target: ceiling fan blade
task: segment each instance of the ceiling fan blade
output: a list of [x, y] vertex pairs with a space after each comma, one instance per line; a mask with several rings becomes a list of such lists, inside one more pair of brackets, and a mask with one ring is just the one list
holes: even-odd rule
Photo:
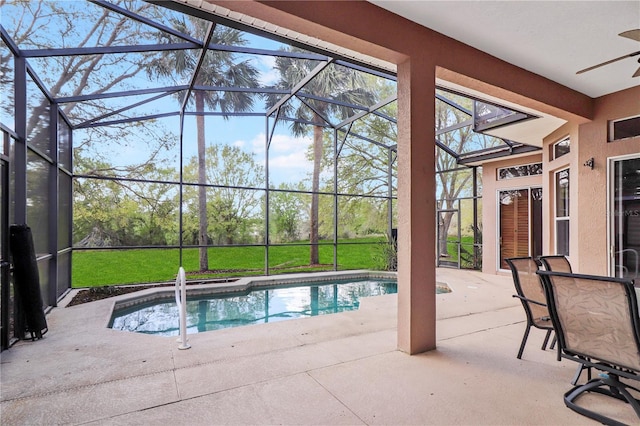
[[640, 51], [638, 51], [630, 54], [619, 57], [599, 64], [586, 68], [575, 73], [577, 74], [581, 74], [588, 71], [598, 68], [602, 66], [610, 64], [626, 58], [635, 56], [640, 55]]
[[634, 30], [629, 30], [621, 33], [618, 35], [624, 37], [640, 42], [640, 29], [632, 29]]
[[640, 68], [638, 68], [635, 73], [634, 73], [632, 77], [640, 77]]

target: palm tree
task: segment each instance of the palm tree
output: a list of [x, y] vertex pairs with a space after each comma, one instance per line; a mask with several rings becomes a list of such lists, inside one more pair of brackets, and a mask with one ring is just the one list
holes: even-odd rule
[[[222, 51], [207, 51], [195, 81], [195, 86], [256, 88], [259, 86], [258, 79], [259, 71], [247, 60], [238, 60], [234, 52]], [[199, 263], [200, 271], [208, 271], [208, 232], [205, 145], [205, 116], [199, 113], [196, 117], [196, 124], [198, 159], [198, 195], [199, 229], [198, 241], [199, 247]], [[224, 113], [248, 111], [253, 106], [254, 94], [248, 92], [208, 90], [192, 90], [196, 113], [205, 112], [205, 105], [212, 109], [218, 108]], [[200, 51], [188, 50], [172, 50], [165, 52], [159, 60], [154, 62], [148, 70], [149, 74], [170, 77], [176, 80], [192, 77], [199, 59]], [[188, 21], [183, 19], [173, 19], [173, 26], [184, 34], [202, 40], [206, 36], [210, 22], [189, 16]], [[216, 26], [210, 43], [231, 46], [240, 46], [248, 44], [241, 31], [222, 26]], [[177, 38], [165, 34], [161, 36], [164, 42], [178, 42]]]
[[[311, 79], [298, 94], [299, 96], [310, 95], [314, 96], [304, 98], [309, 107], [303, 101], [297, 109], [289, 102], [285, 103], [280, 110], [281, 116], [294, 117], [290, 127], [295, 136], [304, 136], [308, 132], [307, 122], [313, 123], [313, 153], [312, 192], [310, 218], [310, 265], [319, 264], [318, 245], [319, 236], [318, 232], [319, 226], [318, 210], [319, 204], [319, 180], [324, 149], [323, 138], [323, 128], [331, 116], [343, 120], [357, 112], [347, 104], [368, 105], [375, 104], [375, 94], [367, 88], [367, 84], [364, 74], [350, 68], [332, 64]], [[287, 57], [277, 57], [275, 67], [280, 76], [278, 81], [272, 88], [283, 90], [289, 90], [310, 74], [319, 65], [317, 61]], [[265, 94], [267, 107], [275, 105], [280, 99], [281, 95]], [[289, 52], [305, 52], [299, 49], [291, 47], [284, 49]], [[334, 103], [316, 99], [316, 98], [333, 99]]]

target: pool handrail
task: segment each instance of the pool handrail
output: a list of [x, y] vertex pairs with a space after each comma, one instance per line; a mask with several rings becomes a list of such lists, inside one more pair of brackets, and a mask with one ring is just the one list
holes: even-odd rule
[[179, 312], [179, 321], [180, 335], [177, 340], [180, 344], [177, 349], [183, 350], [188, 349], [192, 346], [188, 343], [186, 325], [186, 275], [183, 267], [181, 265], [176, 278], [175, 289], [175, 296], [176, 302]]

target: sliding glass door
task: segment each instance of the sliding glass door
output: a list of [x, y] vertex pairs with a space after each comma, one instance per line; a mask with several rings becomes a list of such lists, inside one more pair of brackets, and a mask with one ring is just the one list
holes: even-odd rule
[[616, 277], [633, 278], [640, 278], [640, 156], [635, 156], [610, 160], [609, 168], [610, 192], [611, 196], [610, 203], [610, 233], [611, 237], [610, 256], [611, 274]]

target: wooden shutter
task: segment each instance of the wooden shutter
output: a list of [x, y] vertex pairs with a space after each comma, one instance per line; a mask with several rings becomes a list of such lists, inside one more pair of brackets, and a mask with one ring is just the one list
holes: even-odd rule
[[529, 213], [528, 190], [522, 190], [518, 191], [512, 191], [511, 204], [506, 204], [500, 203], [500, 260], [501, 268], [508, 269], [508, 266], [504, 260], [505, 258], [514, 257], [523, 257], [529, 255]]

